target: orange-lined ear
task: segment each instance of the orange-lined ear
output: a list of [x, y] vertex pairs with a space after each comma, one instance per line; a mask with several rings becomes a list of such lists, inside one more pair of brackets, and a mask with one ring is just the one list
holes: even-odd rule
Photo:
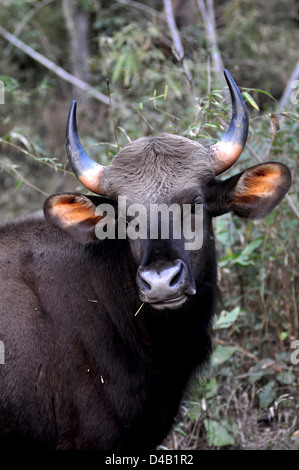
[[289, 169], [284, 165], [280, 163], [265, 163], [259, 164], [248, 169], [241, 173], [234, 188], [230, 193], [228, 201], [228, 206], [238, 215], [242, 217], [255, 218], [266, 217], [282, 199], [291, 186], [291, 175]]
[[283, 198], [289, 189], [291, 184], [291, 174], [289, 170], [284, 164], [276, 163], [265, 163], [256, 165], [248, 169], [225, 180], [216, 180], [207, 186], [205, 197], [208, 209], [211, 216], [218, 216], [230, 211], [235, 212], [237, 216], [248, 218], [259, 218], [267, 216]]
[[65, 193], [51, 196], [46, 200], [44, 207], [44, 213], [47, 220], [67, 233], [74, 239], [83, 243], [86, 243], [96, 239], [95, 232], [95, 227], [100, 218], [101, 217], [95, 214], [96, 206], [88, 197], [80, 194], [72, 193]]

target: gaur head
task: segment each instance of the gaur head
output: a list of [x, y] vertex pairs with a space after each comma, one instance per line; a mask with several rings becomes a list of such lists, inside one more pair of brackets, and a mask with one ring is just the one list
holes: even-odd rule
[[[157, 136], [141, 138], [123, 147], [106, 167], [95, 162], [85, 153], [78, 136], [76, 121], [76, 101], [72, 103], [67, 124], [66, 141], [67, 154], [72, 168], [79, 181], [89, 190], [106, 198], [73, 194], [62, 194], [51, 196], [45, 206], [46, 217], [81, 243], [102, 242], [97, 235], [97, 224], [103, 230], [103, 222], [113, 230], [106, 233], [116, 233], [115, 238], [119, 237], [117, 226], [121, 222], [131, 229], [131, 237], [126, 234], [136, 266], [136, 279], [140, 300], [159, 310], [179, 308], [194, 296], [204, 282], [215, 282], [215, 253], [211, 218], [231, 211], [241, 217], [253, 219], [266, 216], [279, 203], [290, 187], [291, 181], [290, 172], [286, 166], [277, 162], [257, 164], [227, 179], [216, 178], [233, 165], [241, 154], [246, 142], [248, 131], [248, 115], [243, 98], [229, 72], [224, 71], [232, 99], [232, 116], [229, 128], [220, 141], [207, 147], [187, 138], [165, 133]], [[193, 246], [183, 229], [183, 221], [188, 219], [193, 238]], [[157, 210], [162, 204], [165, 212]], [[113, 221], [113, 213], [117, 219]], [[179, 230], [179, 235], [173, 232]], [[112, 209], [109, 213], [109, 204]]]

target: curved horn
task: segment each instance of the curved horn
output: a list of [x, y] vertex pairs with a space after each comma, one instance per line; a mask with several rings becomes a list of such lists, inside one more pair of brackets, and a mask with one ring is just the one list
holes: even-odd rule
[[73, 101], [70, 108], [67, 124], [66, 133], [66, 149], [68, 158], [73, 171], [79, 180], [86, 188], [95, 193], [105, 195], [103, 172], [105, 167], [102, 166], [93, 161], [85, 152], [82, 146], [78, 135], [76, 121], [76, 101]]
[[215, 175], [222, 173], [234, 164], [241, 154], [245, 145], [247, 139], [249, 122], [248, 121], [248, 114], [246, 106], [242, 96], [236, 84], [228, 71], [224, 69], [224, 74], [230, 91], [232, 103], [232, 118], [228, 129], [224, 136], [217, 143], [210, 146], [211, 155], [213, 159], [213, 168], [215, 172]]

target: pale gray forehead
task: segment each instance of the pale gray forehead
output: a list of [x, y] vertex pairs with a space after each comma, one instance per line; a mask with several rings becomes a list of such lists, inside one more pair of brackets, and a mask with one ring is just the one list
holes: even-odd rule
[[174, 193], [180, 192], [189, 187], [199, 184], [203, 181], [213, 178], [214, 174], [210, 163], [208, 150], [200, 144], [179, 136], [168, 134], [162, 134], [155, 137], [141, 138], [123, 148], [114, 158], [110, 166], [105, 169], [104, 177], [105, 181], [105, 188], [108, 196], [115, 199], [119, 196], [126, 196], [131, 202], [158, 202]]

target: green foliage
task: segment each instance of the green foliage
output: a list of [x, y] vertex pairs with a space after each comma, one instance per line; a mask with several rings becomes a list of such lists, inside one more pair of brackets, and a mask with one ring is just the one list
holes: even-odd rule
[[220, 425], [219, 421], [207, 419], [204, 422], [204, 424], [206, 429], [208, 442], [210, 446], [220, 447], [227, 446], [231, 446], [235, 444], [235, 441], [233, 437], [229, 432], [231, 426], [228, 421], [223, 421]]
[[214, 327], [215, 329], [219, 329], [228, 328], [234, 324], [239, 316], [241, 312], [241, 307], [237, 306], [230, 312], [225, 311], [221, 311], [219, 316], [216, 320]]
[[264, 236], [262, 236], [247, 244], [243, 249], [238, 252], [234, 252], [230, 246], [226, 246], [226, 250], [229, 254], [224, 257], [219, 259], [218, 264], [220, 268], [224, 267], [228, 265], [232, 266], [238, 264], [242, 266], [255, 265], [255, 260], [253, 254], [256, 248], [262, 244]]
[[[121, 31], [117, 31], [112, 37], [102, 36], [99, 38], [102, 51], [102, 66], [103, 64], [103, 57], [106, 64], [107, 70], [106, 74], [111, 76], [113, 82], [122, 81], [125, 88], [129, 87], [131, 83], [135, 82], [142, 87], [144, 81], [148, 84], [153, 78], [155, 71], [146, 70], [149, 73], [144, 76], [140, 71], [148, 69], [150, 64], [157, 64], [163, 60], [163, 53], [151, 45], [159, 33], [158, 29], [153, 27], [151, 23], [146, 24], [145, 27], [140, 27], [136, 24], [130, 23], [122, 28]], [[140, 83], [141, 76], [144, 79]]]

